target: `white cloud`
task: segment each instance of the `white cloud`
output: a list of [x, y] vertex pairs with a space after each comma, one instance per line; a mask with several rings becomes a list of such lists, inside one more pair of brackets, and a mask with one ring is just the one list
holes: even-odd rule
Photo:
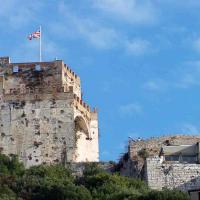
[[141, 39], [136, 38], [130, 41], [126, 41], [125, 44], [125, 48], [128, 54], [130, 54], [136, 56], [140, 56], [150, 51], [150, 47], [151, 45], [149, 41]]
[[116, 41], [117, 41], [119, 37], [117, 32], [113, 28], [109, 27], [104, 27], [106, 26], [101, 25], [91, 17], [85, 18], [81, 17], [76, 14], [73, 13], [67, 6], [67, 5], [62, 2], [62, 3], [59, 4], [59, 10], [60, 14], [62, 17], [63, 21], [60, 21], [60, 23], [56, 23], [55, 27], [53, 24], [52, 29], [55, 31], [62, 31], [63, 34], [66, 38], [66, 34], [71, 35], [70, 37], [78, 38], [76, 37], [82, 38], [88, 41], [89, 43], [98, 48], [106, 49], [110, 49], [111, 48], [117, 44]]
[[126, 115], [130, 115], [141, 114], [143, 111], [142, 106], [140, 104], [136, 103], [129, 103], [131, 104], [121, 105], [119, 109], [119, 110], [121, 114]]
[[144, 83], [143, 88], [144, 88], [151, 91], [162, 91], [166, 90], [169, 86], [169, 82], [168, 84], [165, 80], [159, 79], [153, 79], [155, 80], [151, 79], [153, 80], [148, 80], [148, 81]]
[[200, 78], [199, 80], [200, 74], [200, 61], [198, 60], [196, 61], [188, 61], [180, 64], [180, 67], [174, 69], [167, 74], [169, 74], [167, 78], [157, 78], [148, 80], [143, 84], [143, 88], [152, 91], [162, 91], [170, 89], [187, 89], [193, 87], [199, 87], [200, 85]]
[[[132, 55], [136, 56], [140, 56], [144, 54], [149, 52], [152, 47], [150, 42], [146, 40], [141, 38], [137, 38], [127, 39], [127, 36], [120, 30], [115, 28], [111, 25], [105, 25], [106, 23], [100, 21], [99, 18], [95, 17], [91, 14], [90, 16], [84, 17], [78, 15], [73, 9], [69, 9], [68, 5], [63, 2], [61, 2], [58, 7], [58, 9], [62, 18], [59, 22], [52, 25], [51, 31], [55, 33], [62, 32], [64, 37], [70, 37], [70, 39], [80, 39], [80, 38], [84, 40], [91, 45], [97, 48], [102, 49], [109, 49], [118, 48]], [[104, 16], [104, 21], [108, 20]], [[116, 3], [122, 4], [122, 1]], [[95, 2], [99, 5], [99, 3]]]
[[0, 23], [15, 29], [18, 29], [27, 24], [35, 22], [38, 18], [37, 13], [43, 6], [44, 5], [42, 2], [38, 1], [34, 1], [16, 0], [7, 0], [2, 3], [1, 2], [0, 15], [0, 19], [1, 17]]
[[115, 42], [118, 38], [118, 36], [115, 30], [110, 28], [102, 27], [98, 27], [94, 24], [90, 24], [90, 26], [87, 25], [87, 26], [83, 24], [79, 24], [79, 28], [78, 26], [80, 32], [90, 43], [99, 48], [102, 48], [107, 49], [111, 48], [116, 45], [116, 42]]
[[151, 23], [156, 21], [157, 19], [157, 12], [154, 6], [151, 2], [152, 1], [136, 0], [97, 0], [93, 1], [94, 8], [95, 7], [108, 14], [112, 17], [117, 17], [118, 20], [124, 20], [130, 23], [143, 24]]

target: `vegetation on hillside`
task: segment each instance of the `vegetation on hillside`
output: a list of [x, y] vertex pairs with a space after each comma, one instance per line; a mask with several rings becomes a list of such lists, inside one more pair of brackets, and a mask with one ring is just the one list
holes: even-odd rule
[[188, 200], [187, 194], [175, 190], [171, 191], [167, 190], [163, 191], [151, 191], [144, 182], [140, 180], [120, 176], [117, 174], [112, 175], [105, 172], [98, 168], [96, 164], [88, 164], [86, 167], [82, 177], [74, 177], [69, 169], [67, 169], [60, 165], [49, 166], [45, 165], [36, 166], [26, 170], [23, 165], [19, 163], [16, 156], [8, 157], [0, 154], [0, 199], [3, 200]]

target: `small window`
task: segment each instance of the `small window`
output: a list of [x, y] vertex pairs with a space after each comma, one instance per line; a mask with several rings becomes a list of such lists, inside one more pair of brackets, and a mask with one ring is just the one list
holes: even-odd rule
[[18, 66], [14, 66], [13, 69], [13, 73], [18, 73], [19, 71], [19, 67]]
[[35, 67], [35, 71], [41, 71], [41, 66], [40, 65], [36, 65]]

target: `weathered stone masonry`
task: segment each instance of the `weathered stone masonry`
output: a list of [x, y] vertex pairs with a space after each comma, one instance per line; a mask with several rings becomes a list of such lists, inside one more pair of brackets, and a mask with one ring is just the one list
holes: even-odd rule
[[179, 163], [163, 163], [161, 159], [159, 158], [147, 158], [145, 166], [147, 168], [145, 169], [146, 175], [146, 180], [150, 188], [160, 190], [164, 188], [173, 189], [179, 189], [183, 191], [187, 191], [191, 190], [200, 189], [200, 166], [199, 164]]
[[[129, 145], [128, 152], [121, 158], [120, 163], [120, 169], [121, 175], [135, 177], [145, 180], [150, 188], [160, 190], [164, 188], [173, 189], [179, 189], [183, 191], [191, 191], [200, 189], [200, 136], [184, 135], [174, 135], [172, 136], [168, 136], [153, 138], [146, 140], [130, 140]], [[147, 158], [142, 157], [141, 153], [143, 150], [143, 155], [144, 157], [144, 152], [148, 152]]]
[[99, 161], [98, 142], [98, 118], [96, 109], [92, 112], [87, 104], [82, 100], [80, 78], [67, 66], [62, 61], [58, 60], [52, 62], [30, 63], [10, 63], [9, 57], [0, 58], [0, 148], [1, 152], [7, 154], [15, 154], [19, 155], [20, 160], [23, 161], [26, 167], [43, 163], [76, 162]]

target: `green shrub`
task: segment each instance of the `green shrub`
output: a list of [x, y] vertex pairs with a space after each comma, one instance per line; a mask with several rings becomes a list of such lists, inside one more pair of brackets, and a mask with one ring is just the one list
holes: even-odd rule
[[9, 175], [18, 176], [23, 175], [23, 174], [25, 170], [24, 165], [18, 161], [18, 157], [14, 155], [12, 155], [9, 157], [5, 155], [1, 154], [0, 155], [0, 175]]
[[177, 190], [165, 190], [161, 191], [151, 191], [148, 193], [142, 196], [139, 200], [189, 200], [189, 198], [188, 194], [182, 192]]
[[138, 151], [138, 156], [139, 156], [144, 159], [145, 159], [149, 157], [149, 152], [144, 148]]
[[[97, 163], [90, 163], [86, 164], [85, 169], [81, 178], [79, 177], [75, 178], [72, 174], [70, 170], [65, 168], [61, 165], [57, 165], [49, 166], [45, 165], [35, 166], [25, 170], [23, 164], [21, 164], [16, 156], [12, 156], [8, 157], [4, 155], [0, 154], [0, 199], [3, 200], [72, 200], [189, 200], [188, 195], [182, 192], [175, 190], [154, 191], [149, 189], [145, 183], [141, 180], [121, 176], [117, 174], [109, 174], [105, 172], [99, 167]], [[141, 155], [147, 155], [142, 153]]]
[[7, 186], [2, 186], [0, 189], [0, 199], [3, 200], [16, 200], [17, 197], [15, 193]]
[[104, 171], [99, 167], [98, 163], [86, 163], [85, 166], [85, 170], [84, 168], [83, 174], [84, 176], [88, 176], [95, 175]]

